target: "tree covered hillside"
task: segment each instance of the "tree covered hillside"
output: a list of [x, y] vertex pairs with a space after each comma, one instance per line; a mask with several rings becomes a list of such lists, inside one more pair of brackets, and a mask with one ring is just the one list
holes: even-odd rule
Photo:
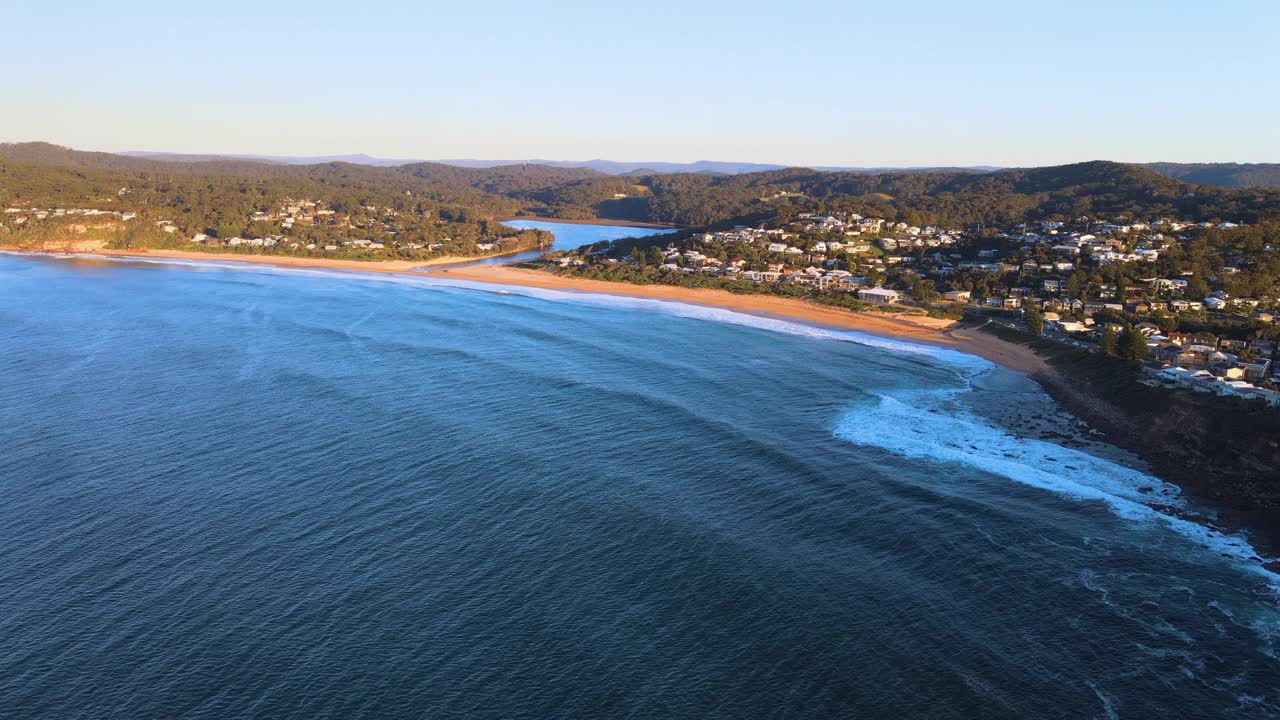
[[1188, 183], [1204, 185], [1212, 185], [1230, 188], [1280, 188], [1280, 164], [1274, 163], [1247, 164], [1233, 163], [1150, 163], [1143, 166], [1156, 172]]
[[246, 185], [240, 196], [214, 193], [231, 204], [255, 204], [255, 194], [328, 194], [351, 202], [380, 196], [382, 204], [425, 203], [462, 222], [525, 213], [575, 219], [603, 218], [668, 223], [697, 227], [771, 221], [803, 212], [852, 212], [920, 225], [991, 226], [1058, 218], [1136, 216], [1253, 223], [1280, 217], [1280, 188], [1230, 188], [1186, 183], [1142, 166], [1101, 161], [1059, 166], [978, 173], [963, 171], [864, 173], [791, 168], [733, 175], [688, 173], [615, 176], [589, 169], [526, 164], [479, 168], [430, 163], [383, 167], [336, 162], [304, 166], [242, 160], [168, 161], [72, 150], [45, 143], [0, 145], [0, 161], [10, 167], [6, 198], [27, 198], [35, 187], [79, 188], [74, 178], [91, 183], [129, 182], [141, 186]]

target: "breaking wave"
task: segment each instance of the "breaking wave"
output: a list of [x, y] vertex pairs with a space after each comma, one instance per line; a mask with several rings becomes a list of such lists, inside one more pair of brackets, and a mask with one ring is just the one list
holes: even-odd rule
[[1102, 502], [1118, 517], [1134, 521], [1159, 523], [1181, 535], [1278, 582], [1280, 577], [1261, 566], [1267, 561], [1241, 535], [1227, 534], [1175, 514], [1186, 507], [1178, 488], [1144, 472], [1075, 449], [1032, 438], [1019, 437], [966, 410], [957, 398], [966, 388], [903, 390], [873, 393], [875, 404], [852, 407], [838, 419], [833, 433], [838, 438], [864, 446], [876, 447], [903, 457], [937, 463], [962, 465], [1076, 500]]

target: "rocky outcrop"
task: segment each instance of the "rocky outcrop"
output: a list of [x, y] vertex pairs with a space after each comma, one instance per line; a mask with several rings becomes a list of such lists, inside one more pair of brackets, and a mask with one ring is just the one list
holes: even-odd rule
[[1280, 556], [1280, 412], [1233, 399], [1151, 388], [1138, 384], [1129, 369], [1113, 365], [1114, 372], [1098, 371], [1113, 360], [1102, 358], [1054, 358], [1055, 372], [1039, 373], [1033, 377], [1065, 408], [1105, 433], [1110, 443], [1124, 448], [1144, 459], [1158, 476], [1181, 487], [1189, 498], [1215, 511], [1226, 526], [1249, 529], [1256, 546], [1263, 547], [1268, 554]]

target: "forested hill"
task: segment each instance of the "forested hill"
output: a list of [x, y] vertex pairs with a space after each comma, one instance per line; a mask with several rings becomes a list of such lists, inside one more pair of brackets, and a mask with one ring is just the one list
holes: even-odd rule
[[650, 191], [640, 219], [692, 225], [712, 224], [736, 218], [769, 217], [788, 212], [841, 210], [892, 218], [914, 224], [1005, 224], [1056, 217], [1132, 215], [1142, 217], [1165, 216], [1210, 220], [1218, 219], [1248, 222], [1280, 216], [1280, 189], [1232, 189], [1189, 185], [1135, 165], [1097, 161], [1064, 166], [999, 171], [990, 173], [893, 173], [874, 175], [790, 169], [725, 177], [691, 175], [655, 176], [636, 180]]
[[218, 158], [205, 161], [163, 161], [118, 154], [76, 150], [44, 142], [0, 143], [0, 160], [5, 160], [45, 166], [76, 167], [110, 170], [211, 175], [238, 175], [274, 176], [278, 174], [288, 174], [288, 168], [271, 163]]
[[[483, 169], [464, 168], [436, 163], [420, 163], [391, 167], [379, 167], [342, 162], [331, 162], [308, 165], [284, 164], [266, 161], [227, 159], [195, 160], [162, 160], [107, 153], [79, 151], [47, 143], [35, 143], [0, 144], [0, 162], [10, 161], [26, 166], [100, 171], [93, 177], [106, 183], [139, 184], [180, 177], [199, 177], [260, 183], [268, 182], [291, 187], [296, 193], [310, 187], [309, 193], [324, 195], [324, 188], [374, 196], [392, 194], [409, 195], [441, 204], [464, 205], [482, 215], [517, 213], [525, 199], [574, 182], [607, 176], [589, 169], [520, 165]], [[105, 172], [121, 173], [108, 182]], [[32, 171], [24, 171], [24, 177], [33, 178]]]
[[566, 168], [535, 165], [515, 165], [480, 169], [459, 167], [437, 163], [414, 163], [389, 167], [382, 167], [338, 161], [309, 164], [288, 164], [265, 160], [219, 158], [157, 159], [120, 154], [80, 151], [44, 142], [0, 144], [0, 159], [45, 166], [76, 167], [169, 174], [240, 176], [248, 178], [306, 177], [321, 178], [337, 173], [369, 183], [386, 182], [392, 185], [421, 180], [432, 184], [474, 188], [501, 194], [544, 188], [591, 177], [606, 177], [601, 173], [585, 168]]
[[[151, 185], [179, 177], [218, 178], [220, 183], [267, 183], [323, 196], [338, 191], [354, 199], [399, 196], [447, 208], [462, 216], [479, 219], [522, 213], [577, 219], [601, 218], [672, 223], [696, 227], [733, 223], [752, 223], [801, 212], [848, 211], [921, 225], [1008, 225], [1028, 221], [1096, 216], [1168, 217], [1249, 223], [1280, 217], [1280, 188], [1227, 188], [1183, 182], [1144, 166], [1098, 161], [1061, 166], [976, 173], [967, 171], [864, 173], [791, 168], [733, 175], [687, 173], [616, 176], [585, 168], [515, 165], [475, 169], [431, 162], [382, 168], [341, 162], [295, 165], [243, 160], [167, 161], [67, 149], [46, 143], [0, 144], [0, 165], [10, 163], [28, 168], [9, 172], [5, 201], [17, 196], [16, 172], [29, 183], [57, 186], [37, 168], [96, 171], [95, 180], [105, 185]], [[73, 177], [60, 186], [76, 186]]]
[[1230, 188], [1258, 188], [1263, 187], [1280, 188], [1280, 164], [1274, 163], [1264, 164], [1212, 163], [1195, 164], [1179, 163], [1150, 163], [1143, 166], [1156, 172], [1191, 184], [1212, 185]]

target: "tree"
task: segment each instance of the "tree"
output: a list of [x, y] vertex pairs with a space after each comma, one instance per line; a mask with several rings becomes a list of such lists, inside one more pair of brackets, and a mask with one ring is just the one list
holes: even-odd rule
[[1042, 314], [1039, 309], [1033, 304], [1029, 304], [1024, 310], [1024, 318], [1031, 332], [1037, 335], [1043, 334], [1044, 329], [1044, 319]]
[[1145, 336], [1137, 330], [1130, 326], [1125, 328], [1120, 334], [1118, 339], [1117, 348], [1120, 357], [1130, 360], [1144, 360], [1148, 354], [1148, 349]]
[[919, 278], [912, 278], [910, 285], [910, 291], [912, 299], [921, 304], [929, 304], [935, 301], [937, 296], [937, 292], [936, 287], [932, 281]]
[[1167, 312], [1163, 312], [1155, 315], [1155, 321], [1165, 335], [1176, 332], [1179, 326], [1179, 321], [1176, 315]]
[[1086, 274], [1081, 271], [1075, 270], [1068, 276], [1064, 290], [1065, 296], [1069, 298], [1081, 298], [1083, 295], [1087, 278]]
[[664, 260], [664, 256], [661, 250], [655, 246], [651, 246], [646, 250], [647, 260], [648, 264], [656, 267], [662, 265]]
[[1117, 355], [1118, 345], [1118, 340], [1116, 330], [1109, 324], [1104, 330], [1101, 337], [1100, 346], [1102, 350], [1105, 354], [1114, 356]]
[[981, 301], [986, 300], [991, 294], [988, 282], [985, 278], [979, 278], [974, 284], [971, 292], [974, 300]]
[[1210, 292], [1210, 288], [1207, 282], [1197, 272], [1188, 282], [1186, 290], [1186, 295], [1191, 298], [1203, 300]]

